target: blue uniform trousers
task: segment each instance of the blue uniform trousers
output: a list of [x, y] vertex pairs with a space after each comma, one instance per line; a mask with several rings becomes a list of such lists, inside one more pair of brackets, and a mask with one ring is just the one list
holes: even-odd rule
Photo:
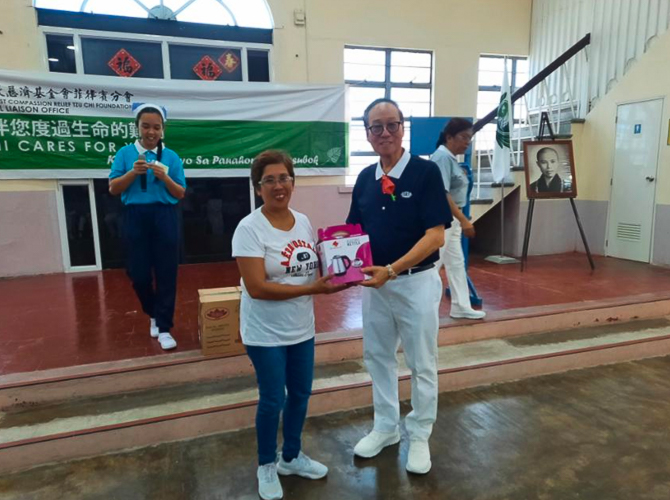
[[127, 271], [143, 310], [147, 315], [155, 319], [160, 332], [169, 332], [173, 325], [179, 256], [179, 230], [177, 205], [157, 204], [130, 204], [125, 207], [124, 227], [127, 249]]

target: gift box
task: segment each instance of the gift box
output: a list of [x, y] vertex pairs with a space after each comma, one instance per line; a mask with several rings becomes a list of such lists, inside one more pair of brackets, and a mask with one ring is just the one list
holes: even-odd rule
[[203, 355], [234, 355], [243, 354], [245, 350], [240, 334], [240, 287], [230, 287], [226, 288], [206, 289], [198, 290], [199, 298], [198, 332]]
[[331, 284], [343, 284], [360, 282], [370, 278], [362, 273], [361, 269], [373, 265], [369, 236], [363, 232], [360, 224], [348, 225], [333, 226], [318, 230], [318, 239], [317, 250], [320, 261], [322, 275], [333, 275]]

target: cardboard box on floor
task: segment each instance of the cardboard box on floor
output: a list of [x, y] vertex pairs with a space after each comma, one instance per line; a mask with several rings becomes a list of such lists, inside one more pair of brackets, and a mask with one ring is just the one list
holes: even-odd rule
[[240, 287], [231, 287], [227, 288], [207, 289], [199, 290], [199, 310], [198, 323], [200, 344], [204, 355], [232, 355], [241, 354], [245, 352], [240, 335], [240, 303], [241, 291]]

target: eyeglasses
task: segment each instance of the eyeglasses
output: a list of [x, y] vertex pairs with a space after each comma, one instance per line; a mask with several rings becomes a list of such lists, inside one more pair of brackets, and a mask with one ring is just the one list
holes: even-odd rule
[[468, 142], [468, 143], [472, 141], [472, 133], [468, 132], [462, 132], [455, 135], [454, 138], [461, 141]]
[[281, 175], [278, 179], [271, 177], [263, 178], [258, 184], [261, 186], [275, 187], [278, 183], [282, 185], [288, 185], [293, 181], [293, 177], [288, 175]]
[[381, 136], [385, 128], [390, 134], [397, 133], [403, 123], [399, 121], [394, 121], [396, 122], [391, 122], [384, 125], [380, 124], [376, 124], [368, 127], [368, 129], [372, 135], [377, 136]]

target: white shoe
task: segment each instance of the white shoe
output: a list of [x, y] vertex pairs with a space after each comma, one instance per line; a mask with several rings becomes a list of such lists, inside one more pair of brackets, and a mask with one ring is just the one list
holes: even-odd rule
[[284, 476], [293, 475], [297, 475], [304, 478], [313, 479], [320, 479], [326, 476], [328, 472], [328, 468], [324, 465], [310, 458], [301, 452], [300, 452], [298, 457], [288, 462], [284, 461], [283, 457], [280, 452], [280, 457], [277, 466], [277, 473]]
[[264, 500], [278, 500], [283, 498], [283, 492], [277, 473], [277, 467], [275, 463], [271, 463], [261, 466], [259, 466], [257, 472], [259, 496]]
[[486, 316], [486, 312], [480, 310], [470, 309], [463, 310], [455, 310], [457, 311], [452, 310], [450, 313], [450, 317], [456, 319], [467, 319], [478, 320], [482, 319]]
[[169, 332], [163, 332], [158, 334], [158, 340], [163, 350], [167, 350], [174, 349], [177, 345], [175, 340]]
[[388, 433], [384, 433], [374, 430], [360, 440], [354, 448], [354, 454], [359, 457], [368, 458], [374, 457], [380, 453], [382, 449], [388, 446], [396, 444], [400, 441], [400, 435], [399, 431]]
[[429, 472], [431, 468], [430, 452], [428, 442], [423, 440], [411, 440], [409, 447], [408, 458], [406, 466], [406, 471], [416, 474], [425, 474]]
[[156, 324], [156, 322], [155, 318], [151, 318], [150, 321], [150, 336], [153, 338], [158, 338], [159, 334], [159, 330]]

